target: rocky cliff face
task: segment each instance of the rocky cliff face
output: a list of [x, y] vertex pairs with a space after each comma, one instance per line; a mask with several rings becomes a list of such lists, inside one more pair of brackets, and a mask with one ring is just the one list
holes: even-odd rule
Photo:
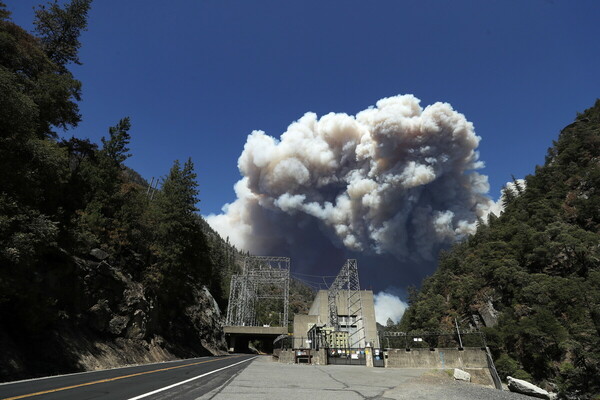
[[56, 299], [58, 321], [37, 332], [34, 338], [28, 334], [21, 336], [10, 327], [0, 327], [0, 380], [4, 381], [42, 375], [117, 367], [122, 365], [163, 361], [186, 357], [226, 354], [226, 347], [222, 326], [222, 316], [217, 303], [207, 288], [199, 285], [190, 288], [192, 300], [185, 303], [175, 312], [173, 320], [165, 320], [157, 294], [150, 291], [142, 283], [135, 280], [121, 268], [112, 265], [107, 254], [95, 249], [87, 259], [65, 255], [63, 268], [69, 271], [68, 276], [50, 278], [46, 283], [48, 298], [53, 299], [65, 286], [69, 287], [70, 304]]

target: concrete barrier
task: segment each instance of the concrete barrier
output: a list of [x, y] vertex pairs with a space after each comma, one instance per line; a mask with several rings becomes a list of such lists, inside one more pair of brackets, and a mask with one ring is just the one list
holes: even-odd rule
[[434, 349], [411, 349], [409, 352], [404, 349], [390, 349], [384, 353], [385, 367], [398, 368], [439, 368], [443, 369], [448, 368], [488, 368], [488, 361], [486, 355], [485, 349], [477, 348], [465, 348], [462, 350], [455, 348], [436, 348]]
[[293, 350], [289, 349], [282, 349], [279, 353], [279, 362], [282, 363], [291, 364], [295, 363], [295, 354]]
[[[277, 350], [277, 357], [279, 362], [282, 363], [293, 364], [296, 360], [296, 350], [288, 349]], [[312, 364], [321, 365], [327, 365], [327, 354], [324, 348], [318, 350], [310, 349], [311, 362]], [[305, 349], [301, 351], [308, 352], [309, 350]]]
[[312, 363], [318, 365], [327, 365], [327, 353], [325, 349], [321, 349], [317, 350], [314, 350], [312, 354], [313, 354], [313, 356]]

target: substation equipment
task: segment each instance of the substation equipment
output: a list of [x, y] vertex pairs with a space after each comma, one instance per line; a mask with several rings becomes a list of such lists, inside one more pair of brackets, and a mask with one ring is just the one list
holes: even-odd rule
[[287, 327], [288, 321], [289, 295], [290, 265], [290, 257], [270, 257], [250, 256], [245, 258], [242, 273], [237, 275], [233, 275], [231, 279], [230, 292], [226, 322], [226, 326], [260, 326], [267, 325], [264, 320], [259, 322], [257, 312], [262, 300], [274, 300], [275, 307], [269, 311], [278, 313], [278, 321], [277, 326]]

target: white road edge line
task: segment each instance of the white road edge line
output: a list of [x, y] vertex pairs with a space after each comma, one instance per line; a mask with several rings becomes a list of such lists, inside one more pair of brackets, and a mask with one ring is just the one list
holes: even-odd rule
[[1, 382], [0, 386], [10, 385], [36, 381], [43, 380], [66, 377], [86, 374], [90, 374], [102, 372], [113, 371], [130, 368], [150, 366], [154, 365], [159, 366], [165, 364], [180, 362], [190, 361], [207, 358], [210, 356], [204, 356], [202, 357], [198, 357], [192, 358], [163, 361], [151, 363], [139, 364], [131, 364], [118, 367], [93, 370], [65, 374], [61, 374], [42, 377], [32, 378], [14, 381]]
[[253, 357], [225, 367], [220, 368], [206, 373], [186, 380], [164, 387], [129, 399], [127, 400], [136, 400], [144, 398], [170, 389], [187, 383], [203, 377], [212, 374], [232, 367], [240, 364], [246, 362], [256, 359], [258, 356]]

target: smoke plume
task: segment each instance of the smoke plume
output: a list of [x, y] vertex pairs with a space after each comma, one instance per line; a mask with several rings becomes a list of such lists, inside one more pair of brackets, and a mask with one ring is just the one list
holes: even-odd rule
[[374, 295], [375, 318], [377, 322], [385, 326], [389, 317], [395, 324], [399, 322], [408, 306], [408, 304], [393, 294], [385, 292], [381, 292]]
[[316, 114], [309, 112], [291, 124], [279, 139], [269, 136], [262, 131], [253, 131], [249, 136], [237, 164], [243, 178], [234, 185], [237, 200], [223, 207], [223, 214], [207, 216], [208, 223], [224, 237], [229, 237], [232, 244], [256, 254], [300, 254], [305, 258], [323, 257], [322, 247], [342, 253], [390, 254], [402, 262], [422, 263], [432, 262], [441, 248], [475, 231], [478, 218], [486, 218], [493, 203], [486, 195], [489, 189], [487, 177], [475, 171], [484, 165], [478, 159], [477, 149], [480, 139], [475, 133], [472, 123], [446, 103], [438, 103], [422, 108], [419, 100], [411, 94], [380, 99], [376, 105], [353, 116], [341, 113], [331, 113], [318, 118]]

